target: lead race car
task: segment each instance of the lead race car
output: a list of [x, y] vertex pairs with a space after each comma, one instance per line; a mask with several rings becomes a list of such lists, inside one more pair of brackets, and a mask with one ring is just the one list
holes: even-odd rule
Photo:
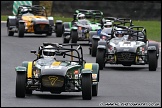
[[38, 48], [38, 52], [37, 54], [35, 50], [30, 51], [33, 53], [38, 57], [35, 60], [31, 61], [23, 61], [21, 66], [17, 66], [15, 69], [17, 74], [16, 81], [16, 97], [24, 98], [26, 94], [32, 94], [33, 90], [37, 91], [48, 92], [60, 94], [62, 92], [82, 92], [82, 98], [85, 100], [91, 100], [92, 96], [97, 96], [98, 94], [99, 71], [99, 65], [96, 63], [86, 63], [85, 59], [84, 61], [83, 59], [83, 55], [82, 48], [80, 45], [76, 44], [66, 44], [50, 43], [46, 42]]
[[23, 5], [19, 6], [17, 10], [18, 10], [16, 16], [8, 16], [6, 25], [7, 27], [8, 36], [12, 36], [15, 34], [13, 33], [18, 33], [18, 37], [24, 37], [24, 34], [27, 33], [42, 34], [46, 34], [46, 36], [51, 36], [54, 31], [55, 27], [54, 26], [54, 18], [52, 17], [48, 17], [47, 14], [45, 7], [38, 5], [29, 6], [27, 5]]
[[[119, 35], [119, 36], [110, 40], [108, 42], [103, 40], [98, 43], [96, 58], [96, 63], [98, 63], [101, 70], [104, 68], [106, 63], [113, 64], [121, 64], [124, 66], [139, 65], [143, 65], [148, 64], [149, 68], [149, 71], [156, 71], [156, 70], [158, 66], [159, 51], [159, 47], [158, 43], [149, 42], [147, 38], [147, 35], [146, 30], [144, 27], [140, 26], [131, 26], [131, 27], [123, 29], [117, 29], [113, 32], [116, 36]], [[118, 37], [120, 36], [124, 36], [122, 37]]]

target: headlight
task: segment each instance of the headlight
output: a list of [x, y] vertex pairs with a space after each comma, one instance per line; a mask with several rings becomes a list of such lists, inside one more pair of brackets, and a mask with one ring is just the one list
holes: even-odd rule
[[33, 73], [34, 73], [35, 78], [39, 78], [40, 74], [40, 69], [36, 69]]
[[137, 53], [140, 54], [144, 54], [145, 52], [145, 48], [143, 47], [138, 47], [137, 49]]

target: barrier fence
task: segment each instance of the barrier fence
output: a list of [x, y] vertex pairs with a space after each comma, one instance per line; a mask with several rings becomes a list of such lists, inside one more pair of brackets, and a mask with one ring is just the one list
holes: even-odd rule
[[[90, 9], [99, 10], [103, 12], [105, 17], [111, 16], [112, 17], [123, 17], [130, 18], [133, 20], [161, 20], [161, 1], [53, 1], [51, 12], [52, 15], [59, 15], [67, 17], [73, 17], [73, 14], [76, 9]], [[1, 1], [1, 15], [14, 15], [12, 14], [13, 6], [13, 1]], [[33, 5], [39, 5], [39, 1], [33, 1]]]

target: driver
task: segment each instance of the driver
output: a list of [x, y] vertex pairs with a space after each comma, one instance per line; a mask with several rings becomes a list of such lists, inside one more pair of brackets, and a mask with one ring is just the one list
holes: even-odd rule
[[123, 32], [121, 28], [117, 28], [115, 32], [115, 37], [122, 38], [124, 36]]
[[85, 19], [85, 14], [79, 13], [77, 16], [78, 20]]
[[24, 14], [28, 13], [28, 8], [27, 7], [23, 7], [21, 10], [21, 13]]
[[104, 24], [104, 28], [112, 28], [112, 22], [107, 22]]
[[55, 49], [53, 49], [53, 46], [49, 45], [43, 48], [45, 49], [42, 50], [42, 54], [43, 58], [47, 58], [52, 57], [50, 58], [55, 58]]

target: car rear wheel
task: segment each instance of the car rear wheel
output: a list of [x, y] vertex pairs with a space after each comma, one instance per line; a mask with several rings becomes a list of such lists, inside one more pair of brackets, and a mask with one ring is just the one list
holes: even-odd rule
[[97, 96], [98, 94], [98, 82], [96, 85], [92, 85], [92, 96]]
[[26, 89], [26, 76], [25, 72], [17, 72], [16, 83], [16, 97], [24, 98], [25, 97]]
[[148, 52], [148, 56], [149, 64], [148, 62], [149, 66], [149, 71], [156, 71], [157, 65], [157, 61], [158, 63], [157, 59], [158, 61], [156, 51], [150, 51]]
[[19, 23], [18, 33], [18, 37], [24, 37], [25, 27], [24, 23]]
[[9, 31], [9, 27], [7, 30], [8, 36], [13, 36], [14, 34], [14, 32], [13, 31]]
[[61, 37], [63, 33], [63, 25], [61, 24], [56, 24], [55, 31], [56, 29], [56, 37]]
[[83, 74], [82, 77], [82, 96], [83, 100], [91, 100], [92, 96], [92, 75], [90, 74]]
[[91, 55], [92, 57], [96, 57], [96, 53], [98, 44], [98, 40], [92, 39], [92, 44]]
[[10, 31], [9, 26], [10, 26], [8, 22], [7, 29], [8, 36], [13, 36], [14, 34], [14, 32], [12, 31]]
[[96, 63], [100, 64], [99, 65], [99, 69], [102, 70], [103, 70], [103, 68], [105, 65], [104, 61], [105, 57], [104, 58], [105, 54], [105, 50], [97, 49], [96, 59]]
[[71, 33], [71, 43], [77, 43], [78, 37], [78, 32], [76, 30], [72, 30]]
[[69, 40], [67, 39], [63, 36], [62, 39], [63, 37], [63, 43], [69, 43]]

